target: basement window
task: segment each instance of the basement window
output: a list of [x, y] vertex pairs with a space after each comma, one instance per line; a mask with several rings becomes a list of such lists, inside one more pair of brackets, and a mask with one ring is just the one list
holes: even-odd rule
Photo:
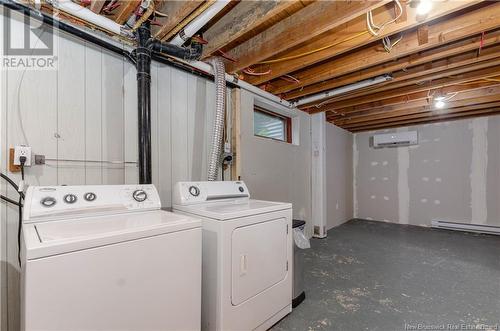
[[262, 137], [285, 142], [290, 143], [292, 142], [292, 123], [291, 118], [275, 113], [265, 109], [255, 105], [254, 110], [254, 136]]

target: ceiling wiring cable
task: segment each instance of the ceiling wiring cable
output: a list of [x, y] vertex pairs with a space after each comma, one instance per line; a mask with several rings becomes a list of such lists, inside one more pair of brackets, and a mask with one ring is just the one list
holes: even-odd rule
[[403, 8], [399, 0], [394, 0], [396, 6], [399, 10], [399, 12], [394, 19], [392, 19], [380, 25], [381, 26], [377, 25], [373, 22], [373, 16], [372, 11], [368, 11], [366, 15], [366, 19], [368, 31], [374, 36], [378, 36], [378, 35], [386, 26], [395, 22], [402, 16], [403, 12]]
[[[379, 30], [373, 34], [369, 31], [363, 31], [353, 35], [343, 40], [318, 48], [309, 51], [294, 55], [284, 57], [280, 58], [262, 61], [261, 61], [256, 64], [269, 64], [281, 62], [295, 59], [316, 53], [336, 46], [348, 41], [350, 41], [364, 35], [369, 34], [376, 36], [388, 25], [398, 20], [402, 16], [403, 12], [403, 8], [399, 0], [395, 0], [395, 2], [399, 11], [395, 18], [385, 23], [380, 26], [375, 25], [375, 29]], [[367, 20], [368, 29], [373, 29], [374, 25], [370, 25]], [[373, 19], [370, 11], [367, 15], [370, 15], [371, 19]]]
[[297, 78], [291, 75], [287, 74], [280, 77], [280, 78], [286, 81], [293, 83], [300, 83], [300, 80]]
[[256, 64], [268, 64], [280, 62], [294, 59], [302, 57], [309, 55], [328, 49], [359, 37], [363, 35], [369, 34], [369, 32], [367, 31], [362, 31], [362, 32], [352, 35], [352, 36], [337, 42], [306, 52], [290, 56], [283, 57], [281, 58], [262, 61], [261, 61]]
[[383, 46], [384, 44], [384, 49], [389, 53], [392, 51], [393, 47], [397, 45], [403, 38], [403, 35], [402, 35], [394, 42], [391, 41], [390, 37], [384, 37], [382, 40]]
[[244, 73], [248, 75], [257, 76], [261, 76], [266, 75], [270, 73], [271, 73], [271, 71], [270, 69], [264, 72], [257, 72], [253, 69], [251, 68], [247, 68], [243, 70]]

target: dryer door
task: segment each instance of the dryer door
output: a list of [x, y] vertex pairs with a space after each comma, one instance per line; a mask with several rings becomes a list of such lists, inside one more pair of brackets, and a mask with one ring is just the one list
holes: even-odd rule
[[237, 228], [233, 231], [232, 238], [232, 305], [236, 306], [255, 296], [281, 281], [286, 277], [287, 271], [287, 225], [286, 218], [278, 218], [259, 223]]

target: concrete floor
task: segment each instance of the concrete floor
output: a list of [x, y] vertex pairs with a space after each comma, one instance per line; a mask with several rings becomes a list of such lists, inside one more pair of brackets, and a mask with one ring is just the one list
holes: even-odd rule
[[329, 231], [327, 239], [312, 239], [312, 248], [304, 251], [306, 300], [289, 315], [273, 327], [272, 331], [353, 330], [417, 330], [418, 325], [432, 327], [428, 330], [462, 330], [500, 330], [500, 237], [361, 220], [353, 220]]

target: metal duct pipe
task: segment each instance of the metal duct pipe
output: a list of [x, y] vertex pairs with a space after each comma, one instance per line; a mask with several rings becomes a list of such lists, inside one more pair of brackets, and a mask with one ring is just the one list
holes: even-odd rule
[[219, 167], [221, 159], [225, 113], [226, 91], [226, 85], [225, 68], [223, 60], [218, 57], [214, 57], [209, 60], [214, 69], [214, 77], [216, 92], [216, 111], [212, 137], [212, 149], [211, 151], [208, 169], [208, 180], [213, 181], [217, 180]]
[[138, 45], [136, 49], [137, 88], [138, 96], [138, 142], [139, 146], [138, 150], [139, 180], [139, 184], [148, 184], [152, 183], [151, 141], [151, 75], [150, 67], [151, 63], [151, 51], [148, 46], [148, 42], [151, 38], [150, 25], [147, 21], [141, 25], [137, 31]]
[[227, 5], [231, 0], [218, 0], [203, 12], [195, 18], [188, 24], [172, 39], [170, 43], [174, 45], [180, 46], [188, 40], [205, 25]]

